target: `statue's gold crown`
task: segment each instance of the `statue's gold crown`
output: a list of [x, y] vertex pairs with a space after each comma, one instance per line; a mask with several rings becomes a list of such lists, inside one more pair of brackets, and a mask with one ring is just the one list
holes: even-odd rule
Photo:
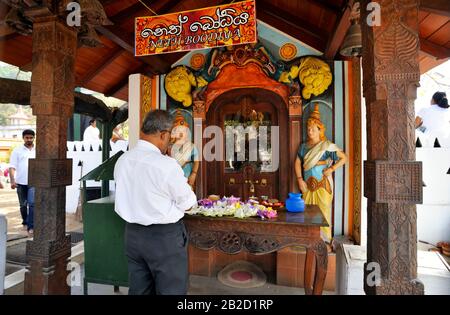
[[321, 118], [319, 109], [319, 105], [317, 102], [314, 107], [314, 109], [311, 113], [309, 118], [312, 119], [313, 119], [321, 123]]
[[176, 113], [173, 126], [175, 127], [180, 126], [185, 126], [189, 128], [189, 126], [187, 122], [181, 112], [179, 108], [178, 110], [177, 108]]

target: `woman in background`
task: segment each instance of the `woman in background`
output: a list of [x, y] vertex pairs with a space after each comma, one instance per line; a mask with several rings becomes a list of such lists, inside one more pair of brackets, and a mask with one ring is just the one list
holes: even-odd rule
[[424, 135], [430, 137], [431, 140], [438, 139], [441, 143], [450, 137], [450, 114], [449, 103], [445, 92], [435, 92], [431, 100], [431, 105], [421, 109], [418, 113], [415, 122], [415, 127], [424, 133]]

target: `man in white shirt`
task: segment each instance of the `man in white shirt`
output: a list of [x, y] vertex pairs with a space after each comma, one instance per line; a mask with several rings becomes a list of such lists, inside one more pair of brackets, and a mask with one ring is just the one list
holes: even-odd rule
[[96, 126], [96, 121], [95, 119], [91, 119], [90, 122], [90, 126], [86, 128], [83, 134], [83, 141], [89, 142], [93, 142], [101, 140], [100, 139], [100, 132], [98, 128]]
[[137, 143], [136, 147], [125, 153], [118, 159], [114, 171], [114, 179], [116, 184], [115, 203], [115, 211], [126, 221], [125, 240], [126, 254], [128, 258], [129, 282], [129, 294], [186, 294], [188, 285], [187, 233], [182, 220], [186, 211], [196, 204], [197, 200], [194, 193], [188, 184], [181, 167], [176, 160], [166, 155], [170, 140], [173, 119], [167, 111], [156, 110], [149, 113], [144, 120], [141, 130], [141, 139]]
[[28, 161], [30, 158], [35, 159], [35, 146], [34, 148], [35, 131], [27, 129], [23, 131], [22, 136], [23, 134], [24, 145], [16, 148], [13, 151], [10, 158], [10, 164], [9, 173], [12, 190], [17, 188], [18, 199], [19, 197], [20, 210], [22, 218], [22, 225], [27, 228], [28, 231], [31, 237], [33, 233], [34, 213], [34, 200], [35, 188], [28, 185]]

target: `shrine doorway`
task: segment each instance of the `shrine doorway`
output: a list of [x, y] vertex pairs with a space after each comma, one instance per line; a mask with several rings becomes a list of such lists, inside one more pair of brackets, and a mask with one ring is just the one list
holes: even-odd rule
[[[288, 175], [289, 155], [280, 153], [288, 151], [288, 113], [286, 104], [282, 97], [274, 92], [261, 88], [239, 88], [224, 93], [215, 99], [209, 108], [206, 119], [206, 126], [218, 126], [222, 129], [223, 141], [222, 159], [207, 163], [206, 171], [207, 175], [207, 194], [216, 194], [228, 196], [233, 195], [246, 200], [253, 196], [259, 197], [264, 196], [283, 200], [287, 197], [289, 180]], [[227, 138], [227, 125], [229, 133]], [[228, 143], [231, 139], [232, 143]]]

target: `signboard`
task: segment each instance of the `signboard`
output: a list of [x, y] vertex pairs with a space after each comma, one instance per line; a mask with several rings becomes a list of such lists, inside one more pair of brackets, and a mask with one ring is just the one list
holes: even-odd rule
[[255, 5], [254, 0], [250, 0], [241, 2], [189, 11], [168, 14], [156, 16], [140, 17], [135, 19], [135, 56], [142, 56], [174, 52], [186, 51], [223, 46], [251, 43], [255, 43], [257, 39]]

